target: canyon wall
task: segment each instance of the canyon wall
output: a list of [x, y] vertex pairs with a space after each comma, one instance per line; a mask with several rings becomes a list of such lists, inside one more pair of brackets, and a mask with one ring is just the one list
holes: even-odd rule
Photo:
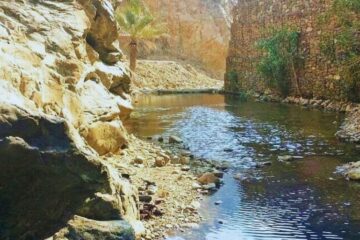
[[294, 26], [300, 29], [301, 34], [300, 39], [300, 50], [304, 56], [304, 63], [303, 67], [299, 73], [300, 88], [304, 97], [329, 98], [338, 100], [343, 95], [340, 88], [341, 82], [341, 77], [338, 70], [325, 58], [320, 53], [320, 41], [321, 31], [319, 27], [319, 16], [327, 10], [331, 4], [332, 0], [307, 0], [303, 1], [281, 0], [240, 0], [234, 10], [234, 20], [231, 30], [231, 40], [229, 48], [229, 54], [227, 58], [227, 72], [225, 82], [225, 89], [229, 91], [236, 92], [243, 90], [251, 90], [260, 92], [264, 92], [266, 88], [264, 80], [256, 71], [256, 67], [261, 53], [256, 49], [255, 44], [260, 38], [266, 37], [266, 30], [273, 28], [278, 29], [284, 26]]
[[75, 216], [80, 215], [69, 222], [68, 228], [59, 239], [83, 239], [75, 224], [80, 224], [80, 232], [92, 225], [92, 233], [96, 234], [105, 229], [113, 229], [112, 236], [117, 239], [133, 239], [132, 229], [123, 220], [134, 222], [139, 219], [139, 212], [137, 208], [137, 192], [115, 167], [108, 163], [103, 156], [118, 153], [128, 145], [127, 134], [121, 121], [128, 116], [132, 108], [129, 96], [130, 82], [130, 74], [122, 60], [122, 54], [119, 48], [117, 28], [113, 9], [108, 0], [71, 0], [64, 1], [0, 0], [0, 239], [43, 239], [50, 236], [61, 228], [67, 226], [67, 222]]
[[154, 15], [167, 24], [168, 32], [168, 36], [144, 45], [139, 53], [142, 58], [155, 59], [166, 59], [170, 60], [179, 59], [194, 63], [203, 68], [217, 78], [222, 79], [225, 71], [225, 60], [227, 55], [228, 45], [230, 38], [230, 27], [232, 19], [231, 14], [231, 10], [235, 0], [185, 0], [181, 1], [167, 0], [146, 0], [144, 1]]

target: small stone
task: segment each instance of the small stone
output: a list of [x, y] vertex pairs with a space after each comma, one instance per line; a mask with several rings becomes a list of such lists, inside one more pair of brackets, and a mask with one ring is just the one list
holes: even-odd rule
[[234, 150], [230, 148], [226, 148], [222, 151], [227, 152], [233, 152]]
[[149, 195], [153, 195], [156, 194], [156, 193], [158, 190], [157, 186], [153, 185], [150, 185], [147, 190], [147, 192]]
[[160, 157], [156, 158], [155, 162], [155, 166], [158, 167], [164, 167], [166, 164], [166, 160], [164, 158]]
[[356, 168], [351, 170], [346, 174], [349, 179], [352, 180], [360, 180], [360, 168]]
[[194, 208], [195, 209], [199, 209], [201, 206], [200, 202], [196, 201], [192, 201], [190, 205], [190, 207]]
[[152, 201], [152, 197], [148, 195], [140, 195], [139, 198], [140, 203], [141, 202], [150, 203]]
[[209, 183], [211, 184], [204, 185], [201, 187], [205, 190], [212, 190], [210, 191], [216, 190], [216, 184], [214, 183]]
[[187, 165], [190, 164], [190, 158], [188, 157], [181, 157], [180, 159], [180, 163], [183, 165]]
[[176, 144], [181, 143], [183, 142], [182, 139], [176, 136], [173, 136], [173, 135], [169, 137], [169, 143], [178, 143]]
[[163, 203], [166, 201], [164, 199], [158, 198], [160, 199], [156, 199], [154, 203], [156, 204], [154, 205], [158, 205]]
[[181, 152], [181, 156], [184, 156], [189, 157], [193, 154], [189, 151], [183, 150]]
[[217, 184], [220, 182], [218, 177], [216, 177], [214, 173], [208, 172], [209, 173], [204, 173], [202, 176], [197, 179], [200, 184], [204, 185], [212, 183]]
[[224, 162], [219, 163], [221, 164], [217, 164], [216, 169], [223, 171], [227, 171], [230, 167], [229, 163], [224, 161]]
[[285, 156], [278, 156], [278, 160], [282, 162], [290, 161], [294, 159], [293, 156], [287, 155], [283, 155]]
[[272, 165], [273, 164], [269, 161], [265, 162], [258, 163], [254, 166], [257, 168], [261, 168]]
[[215, 205], [220, 205], [224, 202], [220, 200], [218, 201], [217, 202], [216, 200]]
[[201, 189], [202, 188], [201, 185], [195, 182], [192, 184], [192, 189]]
[[224, 221], [219, 219], [218, 222], [220, 224], [224, 224]]
[[239, 173], [238, 173], [234, 175], [234, 179], [237, 180], [241, 181], [246, 179], [246, 177]]
[[180, 169], [183, 171], [190, 171], [190, 167], [188, 166], [184, 166]]
[[138, 164], [143, 164], [145, 161], [146, 160], [142, 157], [139, 156], [135, 158], [133, 162], [133, 163]]

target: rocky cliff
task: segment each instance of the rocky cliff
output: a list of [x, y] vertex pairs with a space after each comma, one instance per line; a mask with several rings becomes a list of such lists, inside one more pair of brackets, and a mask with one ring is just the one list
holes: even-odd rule
[[[132, 108], [129, 96], [130, 74], [121, 59], [122, 54], [119, 48], [116, 22], [113, 15], [113, 8], [107, 0], [68, 0], [64, 1], [0, 0], [0, 217], [0, 239], [44, 239], [63, 227], [68, 226], [59, 239], [80, 239], [88, 227], [92, 225], [93, 232], [113, 229], [110, 235], [117, 239], [133, 239], [132, 229], [121, 220], [135, 222], [139, 217], [136, 191], [114, 166], [104, 160], [102, 156], [121, 152], [127, 145], [127, 134], [122, 125], [122, 120], [128, 116]], [[69, 222], [76, 215], [80, 215]]]
[[230, 27], [232, 19], [231, 14], [231, 10], [235, 0], [186, 0], [182, 1], [164, 0], [145, 0], [145, 1], [152, 13], [166, 23], [168, 27], [168, 37], [162, 38], [151, 45], [149, 44], [140, 51], [142, 57], [149, 58], [165, 58], [172, 60], [177, 58], [184, 59], [198, 64], [216, 77], [222, 80], [225, 69], [225, 61], [227, 54], [228, 45], [230, 38]]

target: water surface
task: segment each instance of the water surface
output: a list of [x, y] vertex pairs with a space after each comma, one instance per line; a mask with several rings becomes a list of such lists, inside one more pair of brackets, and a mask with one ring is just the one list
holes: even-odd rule
[[[200, 95], [179, 95], [143, 96], [139, 98], [132, 119], [125, 123], [129, 131], [141, 137], [176, 134], [182, 138], [186, 146], [198, 157], [221, 161], [228, 161], [233, 165], [230, 173], [225, 176], [225, 185], [203, 203], [206, 207], [201, 211], [206, 220], [200, 228], [189, 233], [178, 235], [183, 239], [231, 240], [244, 239], [248, 240], [293, 239], [360, 239], [360, 184], [347, 181], [335, 173], [336, 167], [348, 161], [360, 161], [360, 150], [353, 145], [338, 142], [334, 135], [344, 116], [340, 114], [275, 103], [262, 103], [251, 101], [244, 102], [233, 96], [198, 94]], [[304, 159], [287, 164], [277, 161], [278, 155], [291, 155], [304, 157]], [[271, 160], [272, 166], [256, 170], [255, 164]], [[246, 179], [238, 181], [233, 178], [233, 174], [239, 174]], [[216, 200], [223, 200], [223, 205], [213, 206]], [[223, 150], [228, 148], [234, 150], [230, 152]], [[218, 224], [220, 218], [225, 224]]]

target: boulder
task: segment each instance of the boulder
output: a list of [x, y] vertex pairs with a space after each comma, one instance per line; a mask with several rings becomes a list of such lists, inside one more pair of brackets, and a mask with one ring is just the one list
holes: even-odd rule
[[135, 199], [137, 199], [136, 191], [131, 186], [128, 180], [122, 178], [119, 173], [111, 166], [95, 157], [93, 150], [81, 147], [85, 145], [76, 136], [76, 131], [72, 131], [70, 126], [60, 118], [52, 117], [35, 112], [30, 112], [2, 102], [0, 109], [1, 114], [0, 123], [0, 212], [2, 217], [0, 221], [0, 239], [40, 239], [50, 235], [60, 226], [66, 223], [73, 214], [79, 214], [99, 220], [117, 220], [121, 219], [136, 220], [139, 216]]
[[358, 180], [356, 181], [360, 180], [360, 168], [354, 168], [356, 169], [351, 169], [350, 171], [346, 173], [346, 176], [351, 180]]
[[[98, 154], [115, 153], [127, 144], [127, 134], [121, 123], [131, 111], [131, 101], [127, 94], [129, 89], [130, 75], [127, 68], [118, 60], [121, 55], [117, 42], [118, 36], [112, 7], [108, 0], [44, 1], [0, 1], [0, 188], [0, 239], [44, 239], [65, 226], [74, 215], [79, 214], [87, 218], [102, 222], [125, 220], [130, 222], [138, 220], [140, 216], [137, 206], [137, 192], [115, 167]], [[103, 239], [95, 232], [86, 231], [86, 237], [77, 236], [73, 239]], [[95, 73], [103, 64], [106, 68], [104, 72], [111, 84], [107, 87], [105, 77]], [[115, 66], [116, 70], [109, 71], [109, 66]]]
[[198, 178], [197, 180], [200, 184], [205, 185], [215, 183], [213, 184], [218, 184], [220, 181], [218, 177], [216, 177], [214, 173], [213, 173], [207, 172], [209, 173], [205, 173]]
[[51, 238], [54, 240], [80, 240], [78, 239], [87, 240], [135, 240], [135, 234], [133, 229], [131, 225], [126, 222], [121, 220], [111, 221], [99, 221], [93, 220], [78, 216], [74, 216], [74, 218], [68, 222], [68, 226], [60, 231]]

